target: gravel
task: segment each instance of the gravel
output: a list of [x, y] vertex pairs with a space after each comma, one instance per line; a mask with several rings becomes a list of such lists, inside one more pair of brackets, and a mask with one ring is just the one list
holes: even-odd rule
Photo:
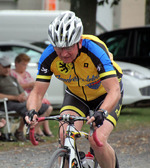
[[[150, 167], [150, 129], [146, 128], [147, 129], [140, 128], [137, 130], [118, 132], [113, 132], [111, 136], [109, 141], [115, 150], [117, 154], [120, 165], [120, 168], [142, 168], [142, 167], [146, 168]], [[35, 147], [35, 146], [29, 148], [20, 147], [10, 151], [0, 152], [0, 168], [4, 167], [7, 168], [44, 168], [47, 164], [51, 156], [51, 155], [56, 149], [58, 145], [57, 143], [52, 143], [50, 144], [46, 143]], [[87, 145], [87, 141], [81, 138], [82, 142], [81, 144], [79, 141], [78, 145], [80, 150], [85, 150], [89, 149], [89, 146]]]

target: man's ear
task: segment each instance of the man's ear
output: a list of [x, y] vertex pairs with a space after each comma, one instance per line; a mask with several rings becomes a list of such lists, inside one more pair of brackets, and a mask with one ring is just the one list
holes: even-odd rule
[[82, 47], [82, 40], [81, 38], [78, 44], [79, 44], [79, 49], [83, 48]]

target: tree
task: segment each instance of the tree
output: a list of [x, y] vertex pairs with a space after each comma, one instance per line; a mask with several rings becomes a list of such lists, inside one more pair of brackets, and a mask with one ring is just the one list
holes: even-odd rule
[[150, 24], [150, 0], [146, 0], [146, 7], [145, 18], [145, 22], [146, 26], [148, 24]]
[[[84, 34], [95, 34], [96, 24], [96, 13], [97, 5], [104, 5], [106, 3], [110, 3], [110, 1], [108, 0], [71, 0], [71, 11], [74, 11], [78, 17], [80, 17], [83, 23], [84, 29]], [[111, 4], [111, 6], [116, 5], [118, 4], [120, 0], [113, 0]]]

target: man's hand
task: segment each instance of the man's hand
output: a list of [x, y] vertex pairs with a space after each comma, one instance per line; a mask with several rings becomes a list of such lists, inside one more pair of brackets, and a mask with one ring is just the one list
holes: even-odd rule
[[94, 121], [97, 127], [101, 126], [102, 124], [103, 126], [104, 117], [103, 112], [99, 110], [97, 111], [95, 111], [94, 115], [93, 115], [95, 119], [95, 121]]
[[27, 124], [31, 125], [31, 129], [33, 127], [35, 127], [35, 126], [38, 122], [37, 121], [38, 117], [38, 113], [34, 110], [29, 110], [31, 111], [26, 112], [25, 116], [25, 120]]
[[87, 124], [89, 124], [93, 122], [95, 123], [94, 126], [100, 127], [103, 123], [104, 120], [108, 115], [107, 111], [102, 109], [98, 109], [100, 110], [95, 111], [92, 117], [91, 118], [87, 117], [88, 121], [87, 120]]

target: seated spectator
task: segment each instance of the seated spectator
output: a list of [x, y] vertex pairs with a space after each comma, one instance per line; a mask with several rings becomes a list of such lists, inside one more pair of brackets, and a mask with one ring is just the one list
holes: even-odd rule
[[[0, 121], [0, 128], [3, 128], [6, 124], [6, 120], [2, 118]], [[1, 131], [0, 134], [1, 136]]]
[[[26, 141], [26, 139], [24, 136], [23, 131], [24, 125], [23, 116], [24, 118], [26, 111], [27, 113], [26, 104], [27, 97], [23, 89], [18, 82], [17, 79], [11, 76], [10, 75], [10, 69], [11, 65], [7, 58], [0, 58], [0, 98], [8, 98], [8, 100], [7, 104], [8, 110], [13, 110], [17, 112], [21, 117], [19, 128], [15, 131], [15, 134], [14, 134], [17, 140], [22, 141]], [[42, 104], [42, 105], [38, 113], [39, 113], [40, 116], [49, 116], [52, 110], [51, 111], [51, 106], [50, 106], [46, 104]], [[35, 127], [35, 131], [37, 131], [39, 129], [40, 125], [40, 123]], [[1, 110], [4, 110], [4, 108], [2, 104], [0, 107]], [[37, 138], [36, 136], [35, 138]]]
[[[0, 129], [4, 127], [6, 124], [6, 120], [2, 118], [0, 121]], [[5, 141], [6, 139], [4, 134], [0, 131], [0, 141]]]
[[[28, 96], [29, 94], [33, 88], [34, 86], [34, 82], [35, 82], [33, 78], [26, 70], [28, 64], [30, 60], [30, 57], [27, 55], [23, 53], [21, 54], [19, 54], [15, 59], [15, 69], [13, 69], [10, 71], [10, 75], [14, 77], [18, 80], [19, 83], [26, 92]], [[44, 121], [43, 124], [43, 133], [41, 129], [37, 130], [36, 134], [37, 133], [39, 135], [43, 135], [45, 134], [47, 136], [53, 136], [53, 135], [49, 128], [49, 121]], [[52, 106], [51, 106], [49, 101], [48, 100], [44, 98], [42, 102], [42, 103], [50, 105], [49, 106], [50, 109], [51, 107], [51, 111], [53, 110]]]

